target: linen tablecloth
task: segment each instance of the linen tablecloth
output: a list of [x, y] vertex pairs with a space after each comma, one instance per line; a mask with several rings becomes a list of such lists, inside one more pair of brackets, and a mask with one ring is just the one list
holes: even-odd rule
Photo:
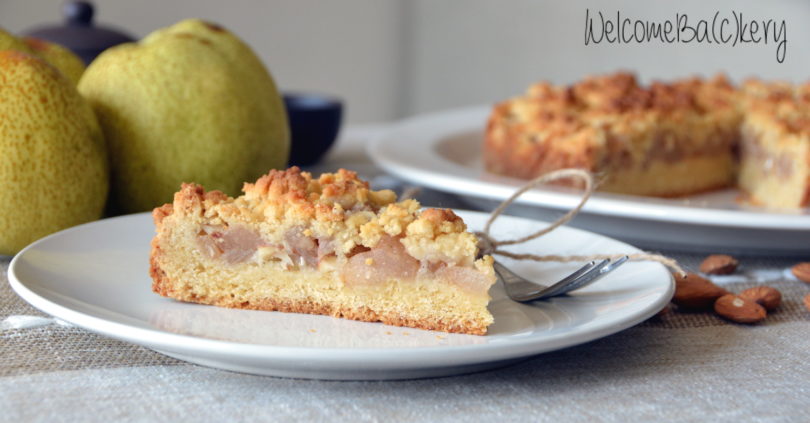
[[[711, 313], [667, 313], [612, 336], [567, 349], [539, 355], [510, 367], [462, 376], [407, 381], [347, 382], [287, 379], [240, 374], [188, 364], [147, 349], [96, 335], [79, 328], [43, 319], [44, 325], [18, 329], [19, 316], [45, 316], [20, 299], [7, 284], [8, 260], [0, 262], [3, 272], [0, 289], [0, 421], [18, 422], [27, 421], [67, 422], [88, 421], [220, 421], [243, 420], [301, 421], [548, 421], [584, 422], [671, 421], [719, 421], [810, 422], [810, 314], [802, 304], [802, 297], [810, 291], [810, 285], [796, 280], [787, 270], [793, 263], [810, 258], [740, 257], [742, 268], [734, 275], [715, 279], [720, 284], [733, 292], [764, 283], [783, 292], [783, 305], [759, 325], [739, 325], [726, 322]], [[345, 166], [368, 172], [373, 170], [356, 141], [350, 143], [351, 131], [323, 167]], [[419, 199], [429, 205], [453, 206], [453, 197], [426, 190]], [[665, 251], [693, 270], [703, 256]]]

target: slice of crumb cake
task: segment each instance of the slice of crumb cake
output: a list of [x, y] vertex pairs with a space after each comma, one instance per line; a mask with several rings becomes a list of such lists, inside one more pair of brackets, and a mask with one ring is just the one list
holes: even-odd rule
[[374, 191], [353, 172], [343, 170], [314, 179], [309, 173], [292, 168], [285, 171], [272, 171], [252, 184], [245, 184], [243, 197], [231, 198], [219, 191], [206, 192], [198, 185], [184, 184], [172, 202], [153, 211], [157, 234], [153, 240], [150, 261], [154, 292], [177, 300], [237, 308], [318, 314], [409, 327], [482, 335], [494, 319], [486, 308], [490, 299], [488, 291], [495, 280], [491, 256], [476, 259], [477, 239], [451, 210], [422, 209], [416, 200], [397, 201], [392, 190]]

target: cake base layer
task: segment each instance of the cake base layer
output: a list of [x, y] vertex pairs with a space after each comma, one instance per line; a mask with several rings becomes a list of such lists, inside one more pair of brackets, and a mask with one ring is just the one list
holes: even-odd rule
[[654, 161], [643, 167], [632, 167], [615, 169], [606, 173], [605, 178], [597, 188], [601, 191], [625, 194], [664, 197], [676, 197], [694, 194], [732, 186], [735, 180], [735, 163], [731, 154], [697, 156], [674, 161]]
[[[598, 181], [597, 190], [612, 193], [670, 198], [700, 193], [735, 185], [736, 162], [730, 153], [723, 154], [694, 156], [676, 161], [655, 160], [641, 166], [618, 167], [614, 169], [597, 172]], [[538, 169], [534, 174], [528, 174], [519, 167], [501, 167], [498, 173], [522, 179], [532, 179], [546, 173], [556, 170], [558, 168]], [[572, 185], [563, 181], [559, 185]]]

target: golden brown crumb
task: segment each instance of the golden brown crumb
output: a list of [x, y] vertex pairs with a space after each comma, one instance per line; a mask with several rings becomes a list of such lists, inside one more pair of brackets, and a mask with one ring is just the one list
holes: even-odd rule
[[[672, 83], [654, 82], [648, 86], [640, 85], [632, 73], [620, 72], [608, 75], [588, 77], [570, 86], [555, 86], [547, 82], [540, 82], [530, 87], [526, 96], [511, 101], [521, 100], [526, 102], [526, 106], [538, 108], [536, 118], [543, 120], [557, 120], [563, 123], [572, 123], [598, 117], [631, 112], [652, 111], [663, 113], [673, 113], [684, 110], [690, 110], [703, 114], [708, 107], [729, 107], [733, 105], [734, 87], [724, 76], [719, 75], [709, 80], [694, 78], [683, 79]], [[574, 128], [576, 124], [568, 126]]]
[[357, 207], [367, 207], [376, 210], [395, 201], [395, 195], [391, 190], [371, 191], [367, 182], [360, 180], [355, 172], [339, 169], [337, 173], [321, 175], [318, 179], [313, 179], [310, 173], [301, 171], [297, 166], [286, 170], [273, 170], [252, 184], [246, 183], [243, 189], [246, 199], [272, 203], [278, 206], [288, 205], [297, 209], [299, 213], [307, 214], [309, 218], [332, 219], [343, 216], [342, 212]]

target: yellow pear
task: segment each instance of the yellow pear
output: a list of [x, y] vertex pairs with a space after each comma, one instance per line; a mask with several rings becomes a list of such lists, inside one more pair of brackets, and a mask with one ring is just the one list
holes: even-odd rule
[[80, 58], [68, 49], [59, 45], [43, 40], [30, 37], [23, 39], [18, 38], [0, 28], [0, 50], [15, 50], [34, 55], [39, 57], [45, 60], [63, 73], [76, 85], [78, 82], [85, 68], [84, 64]]
[[270, 74], [249, 47], [232, 33], [214, 24], [192, 19], [152, 33], [140, 42], [119, 45], [104, 52], [88, 67], [79, 84], [79, 90], [89, 101], [97, 114], [111, 153], [113, 180], [112, 194], [121, 212], [146, 211], [170, 201], [182, 182], [195, 182], [236, 196], [244, 182], [253, 180], [271, 169], [285, 166], [289, 153], [289, 133], [284, 105]]
[[0, 54], [0, 123], [0, 254], [13, 254], [32, 241], [61, 229], [99, 218], [104, 207], [108, 189], [108, 165], [102, 132], [90, 107], [73, 85], [63, 74], [40, 58], [14, 50], [2, 50]]
[[76, 55], [68, 49], [60, 45], [36, 38], [31, 37], [27, 37], [22, 40], [28, 46], [38, 55], [56, 67], [76, 85], [77, 85], [85, 69], [84, 62]]

